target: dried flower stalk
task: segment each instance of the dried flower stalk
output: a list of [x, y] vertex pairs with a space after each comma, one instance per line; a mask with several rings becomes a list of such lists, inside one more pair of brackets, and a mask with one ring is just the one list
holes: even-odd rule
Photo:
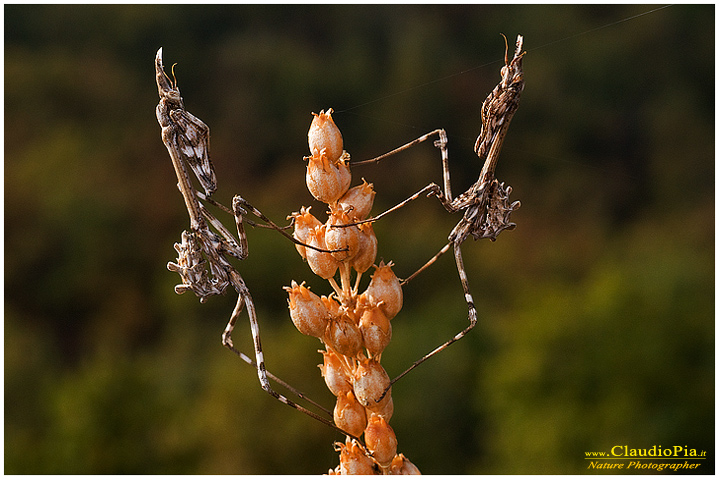
[[[351, 188], [350, 156], [343, 148], [342, 135], [332, 119], [332, 109], [314, 115], [308, 134], [310, 153], [306, 175], [307, 186], [313, 197], [327, 205], [328, 219], [323, 223], [310, 213], [310, 207], [304, 207], [290, 216], [295, 223], [294, 237], [303, 243], [336, 252], [325, 252], [298, 247], [298, 252], [307, 262], [314, 274], [328, 280], [333, 292], [326, 296], [318, 296], [303, 284], [294, 281], [286, 288], [291, 319], [301, 333], [319, 338], [323, 343], [321, 372], [329, 389], [337, 398], [333, 416], [337, 426], [356, 438], [347, 437], [345, 443], [336, 443], [336, 450], [340, 452], [340, 463], [330, 474], [378, 474], [421, 473], [406, 457], [397, 453], [397, 439], [389, 423], [394, 410], [390, 378], [379, 361], [392, 336], [391, 320], [402, 309], [403, 297], [400, 282], [392, 270], [393, 262], [374, 265], [378, 247], [372, 224], [346, 225], [366, 219], [371, 210], [375, 194], [372, 184], [366, 182]], [[373, 266], [374, 270], [366, 290], [359, 294], [361, 276]], [[365, 448], [357, 440], [362, 436]]]

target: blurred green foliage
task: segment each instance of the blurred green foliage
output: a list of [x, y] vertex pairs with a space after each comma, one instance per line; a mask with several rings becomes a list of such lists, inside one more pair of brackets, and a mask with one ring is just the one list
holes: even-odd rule
[[[275, 401], [260, 390], [255, 373], [220, 345], [220, 335], [234, 304], [233, 294], [201, 304], [190, 294], [174, 295], [175, 276], [164, 268], [188, 222], [155, 116], [154, 54], [162, 45], [167, 66], [173, 64], [187, 108], [212, 127], [211, 151], [220, 183], [217, 199], [225, 203], [237, 192], [277, 221], [313, 201], [303, 183], [310, 112], [331, 107], [354, 159], [370, 158], [440, 126], [448, 130], [454, 192], [459, 194], [474, 181], [480, 168], [470, 149], [479, 130], [479, 106], [497, 81], [504, 47], [500, 33], [525, 35], [525, 92], [507, 138], [498, 171], [524, 205], [512, 218], [519, 226], [494, 242], [467, 242], [462, 249], [482, 321], [470, 335], [395, 384], [393, 425], [402, 451], [425, 473], [587, 473], [586, 452], [615, 446], [685, 445], [710, 452], [701, 473], [714, 473], [714, 5], [674, 6], [643, 15], [650, 5], [557, 6], [339, 6], [5, 5], [5, 473], [51, 474], [190, 473], [322, 473], [337, 465], [333, 432]], [[291, 244], [272, 231], [249, 230], [250, 258], [239, 266], [257, 304], [268, 368], [326, 405], [333, 403], [319, 375], [319, 343], [296, 332], [289, 321], [283, 285], [306, 279], [318, 293], [329, 293], [327, 284], [314, 278]], [[466, 308], [452, 258], [448, 255], [405, 288], [405, 308], [394, 321], [394, 338], [382, 360], [391, 376], [466, 325]], [[438, 250], [457, 219], [431, 200], [421, 200], [377, 224], [381, 258], [395, 261], [398, 276], [407, 276]], [[439, 154], [426, 144], [385, 163], [355, 170], [354, 185], [363, 177], [376, 185], [376, 213], [441, 177]], [[235, 338], [251, 353], [249, 329], [242, 324]]]

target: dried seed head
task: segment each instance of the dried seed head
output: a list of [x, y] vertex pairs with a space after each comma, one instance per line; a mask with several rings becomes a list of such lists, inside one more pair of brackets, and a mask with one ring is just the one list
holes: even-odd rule
[[350, 392], [352, 387], [351, 380], [347, 375], [344, 367], [340, 359], [335, 352], [331, 351], [328, 352], [322, 351], [324, 363], [319, 365], [326, 384], [333, 395], [338, 396]]
[[350, 168], [343, 164], [334, 164], [329, 158], [324, 150], [308, 158], [308, 164], [306, 174], [306, 183], [309, 190], [313, 197], [322, 202], [327, 203], [331, 203], [337, 200], [347, 191], [350, 182], [347, 178]]
[[[300, 212], [294, 212], [286, 219], [293, 219], [294, 228], [293, 237], [300, 242], [307, 244], [307, 238], [309, 231], [321, 225], [320, 221], [310, 213], [311, 207], [302, 207]], [[296, 248], [302, 257], [306, 259], [306, 247], [296, 244]]]
[[357, 400], [364, 406], [373, 410], [383, 405], [383, 402], [388, 402], [391, 395], [391, 390], [382, 398], [381, 397], [385, 391], [390, 385], [390, 378], [380, 363], [373, 359], [365, 359], [360, 361], [355, 373], [353, 381], [353, 387]]
[[370, 212], [372, 207], [375, 195], [373, 188], [373, 184], [368, 184], [363, 178], [363, 184], [355, 186], [347, 191], [338, 201], [345, 211], [347, 211], [351, 219], [356, 220], [362, 220], [366, 218]]
[[340, 444], [340, 473], [343, 475], [372, 475], [376, 474], [375, 465], [373, 460], [365, 454], [364, 451], [353, 439], [345, 444]]
[[291, 286], [283, 288], [289, 293], [288, 303], [291, 319], [298, 330], [303, 334], [320, 338], [324, 335], [330, 316], [325, 304], [321, 301], [320, 297], [313, 293], [303, 284], [299, 285], [293, 280]]
[[330, 107], [326, 112], [322, 111], [318, 114], [313, 113], [313, 119], [308, 134], [308, 141], [310, 150], [313, 155], [319, 154], [325, 148], [329, 159], [334, 162], [338, 160], [342, 154], [343, 150], [343, 141], [341, 133], [331, 116], [333, 111]]
[[336, 228], [331, 225], [344, 225], [352, 222], [346, 213], [340, 209], [335, 208], [331, 205], [331, 214], [326, 224], [325, 242], [329, 250], [343, 250], [341, 251], [332, 253], [333, 257], [339, 261], [346, 261], [353, 258], [357, 254], [359, 246], [359, 231], [357, 226], [353, 226]]
[[403, 295], [399, 280], [392, 270], [392, 262], [386, 265], [382, 261], [371, 278], [371, 281], [365, 293], [369, 302], [382, 308], [388, 319], [392, 319], [401, 310], [403, 302]]
[[359, 437], [363, 432], [367, 424], [365, 409], [356, 399], [351, 390], [338, 396], [333, 414], [333, 418], [336, 425], [340, 428], [354, 436]]
[[391, 463], [389, 474], [394, 475], [421, 475], [421, 473], [417, 467], [411, 462], [402, 454], [397, 454]]
[[[306, 248], [306, 259], [312, 271], [321, 278], [328, 279], [334, 276], [340, 263], [328, 252], [322, 252], [314, 249]], [[306, 238], [306, 244], [326, 250], [328, 249], [325, 243], [325, 226], [323, 225], [309, 231]]]
[[354, 357], [362, 348], [362, 335], [357, 325], [345, 315], [331, 319], [327, 326], [323, 340], [324, 342], [338, 353], [350, 357]]
[[397, 440], [394, 432], [385, 419], [379, 416], [374, 415], [369, 418], [365, 434], [366, 445], [372, 453], [375, 460], [381, 467], [388, 468], [397, 453]]
[[389, 320], [380, 307], [373, 306], [365, 310], [360, 319], [359, 327], [362, 334], [365, 347], [372, 356], [377, 356], [384, 350], [391, 340], [392, 332], [392, 328]]
[[365, 223], [357, 226], [358, 230], [358, 249], [357, 253], [351, 262], [351, 266], [359, 273], [363, 273], [369, 269], [373, 264], [377, 255], [378, 243], [371, 223]]

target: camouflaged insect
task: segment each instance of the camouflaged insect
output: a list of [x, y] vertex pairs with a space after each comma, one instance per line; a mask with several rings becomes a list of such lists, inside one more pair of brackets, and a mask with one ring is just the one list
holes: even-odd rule
[[434, 144], [441, 152], [443, 171], [443, 189], [435, 183], [431, 183], [399, 204], [372, 218], [351, 224], [336, 226], [341, 227], [375, 221], [423, 196], [436, 196], [449, 213], [463, 212], [463, 216], [448, 236], [448, 243], [434, 256], [419, 269], [403, 281], [404, 285], [435, 262], [438, 258], [452, 248], [468, 309], [469, 326], [449, 340], [415, 362], [391, 382], [394, 383], [420, 364], [461, 338], [477, 324], [477, 311], [469, 287], [467, 273], [464, 266], [460, 246], [471, 235], [475, 240], [486, 238], [494, 241], [501, 232], [515, 228], [515, 224], [509, 221], [510, 214], [520, 206], [520, 201], [510, 202], [511, 187], [499, 182], [494, 176], [501, 148], [509, 127], [510, 122], [519, 105], [520, 96], [524, 88], [524, 78], [522, 64], [524, 38], [518, 34], [513, 58], [508, 60], [508, 45], [505, 36], [505, 63], [501, 69], [501, 80], [485, 100], [481, 108], [481, 131], [475, 143], [474, 151], [484, 163], [478, 179], [468, 190], [456, 197], [452, 195], [447, 145], [447, 135], [444, 129], [437, 129], [387, 153], [372, 159], [352, 163], [356, 165], [374, 163], [427, 140], [433, 136], [439, 135]]
[[156, 116], [162, 128], [162, 138], [168, 149], [173, 149], [170, 155], [176, 155], [189, 165], [208, 196], [215, 192], [217, 185], [216, 175], [209, 156], [209, 127], [201, 120], [186, 110], [176, 80], [170, 81], [162, 67], [162, 48], [156, 57], [156, 78], [160, 97], [160, 101], [156, 109]]
[[[323, 408], [286, 383], [266, 370], [260, 336], [260, 330], [252, 297], [241, 275], [229, 261], [228, 256], [243, 260], [248, 256], [248, 246], [243, 224], [245, 215], [249, 211], [285, 236], [306, 248], [315, 248], [296, 241], [251, 205], [238, 195], [233, 197], [231, 210], [210, 198], [217, 187], [216, 175], [209, 156], [209, 128], [203, 121], [186, 111], [176, 80], [171, 81], [164, 70], [161, 47], [155, 57], [156, 79], [160, 100], [156, 110], [157, 119], [162, 129], [162, 139], [171, 158], [178, 180], [178, 186], [186, 205], [190, 219], [190, 229], [182, 232], [181, 242], [173, 245], [178, 254], [177, 262], [168, 262], [167, 268], [180, 275], [182, 283], [175, 287], [175, 292], [181, 294], [189, 290], [199, 297], [202, 303], [210, 296], [223, 294], [228, 286], [232, 285], [238, 295], [237, 303], [222, 335], [222, 343], [247, 363], [255, 367], [263, 390], [281, 402], [345, 434], [347, 433], [329, 420], [295, 403], [272, 389], [269, 378], [331, 415], [329, 411]], [[255, 361], [235, 348], [231, 336], [235, 324], [244, 308], [248, 314], [255, 352]], [[213, 215], [201, 204], [200, 199], [231, 213], [235, 218], [238, 234], [237, 238]], [[206, 193], [197, 192], [188, 173], [188, 165]]]

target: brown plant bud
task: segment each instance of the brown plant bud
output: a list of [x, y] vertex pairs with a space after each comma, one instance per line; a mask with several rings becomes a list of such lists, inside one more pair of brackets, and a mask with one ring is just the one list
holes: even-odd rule
[[318, 155], [324, 148], [328, 157], [332, 162], [336, 162], [343, 153], [343, 138], [331, 115], [334, 109], [330, 108], [326, 112], [322, 111], [318, 114], [313, 113], [313, 119], [308, 134], [308, 142], [310, 150], [313, 155]]
[[[309, 231], [321, 225], [320, 221], [310, 213], [311, 207], [302, 207], [300, 212], [294, 212], [286, 219], [293, 219], [294, 228], [293, 237], [300, 242], [307, 244], [307, 239]], [[302, 257], [302, 258], [306, 258], [306, 246], [296, 244], [296, 248]]]
[[346, 432], [358, 437], [363, 433], [367, 424], [365, 409], [356, 399], [351, 390], [338, 396], [333, 414], [334, 421], [337, 426]]
[[368, 424], [364, 434], [366, 445], [373, 455], [376, 462], [383, 468], [388, 468], [397, 453], [397, 440], [393, 430], [384, 418], [374, 415], [368, 420]]
[[370, 212], [372, 207], [375, 195], [373, 188], [373, 184], [368, 184], [363, 178], [363, 184], [354, 187], [349, 190], [337, 201], [354, 221], [366, 219]]
[[365, 223], [357, 226], [358, 230], [358, 252], [352, 260], [350, 265], [359, 273], [363, 273], [369, 269], [373, 264], [377, 255], [378, 243], [373, 227], [371, 223]]
[[323, 355], [323, 364], [319, 365], [323, 377], [328, 388], [336, 397], [351, 391], [352, 387], [350, 378], [346, 373], [345, 369], [342, 362], [335, 352], [331, 351], [327, 352], [321, 351]]
[[380, 307], [372, 306], [364, 310], [359, 323], [359, 327], [362, 334], [365, 347], [372, 356], [377, 356], [384, 350], [391, 340], [392, 332], [392, 328], [389, 320]]
[[362, 348], [362, 335], [357, 325], [346, 315], [333, 318], [328, 323], [323, 341], [338, 353], [350, 357], [354, 357]]
[[[313, 249], [306, 248], [306, 259], [312, 271], [321, 278], [328, 279], [334, 276], [337, 270], [339, 263], [330, 252], [324, 252]], [[328, 250], [325, 241], [325, 226], [323, 225], [309, 231], [306, 238], [307, 244], [321, 249]]]
[[330, 315], [326, 307], [319, 297], [302, 284], [300, 286], [293, 280], [290, 287], [283, 287], [289, 294], [288, 302], [291, 319], [298, 330], [303, 334], [320, 338], [324, 335]]
[[346, 180], [345, 166], [342, 173], [339, 167], [330, 161], [325, 151], [321, 151], [319, 154], [309, 157], [306, 174], [306, 184], [310, 192], [316, 199], [325, 203], [330, 203], [334, 202], [338, 199], [346, 192], [349, 184]]
[[371, 281], [365, 293], [369, 302], [382, 308], [387, 317], [391, 320], [401, 310], [403, 302], [403, 295], [399, 280], [392, 270], [392, 262], [386, 265], [382, 261], [371, 278]]
[[389, 471], [389, 474], [394, 475], [421, 475], [421, 473], [417, 467], [411, 462], [402, 454], [399, 454], [392, 460]]
[[345, 261], [351, 259], [357, 254], [359, 246], [359, 231], [357, 226], [341, 227], [333, 227], [333, 225], [344, 225], [352, 222], [346, 213], [340, 209], [336, 209], [332, 205], [330, 211], [330, 216], [326, 224], [325, 243], [329, 250], [343, 250], [331, 253], [337, 261]]
[[360, 361], [354, 375], [353, 384], [353, 390], [358, 401], [364, 406], [372, 410], [382, 406], [384, 402], [388, 402], [391, 394], [391, 390], [383, 397], [384, 392], [390, 385], [390, 378], [380, 363], [373, 359], [365, 359]]
[[343, 475], [376, 475], [374, 460], [366, 455], [363, 449], [353, 440], [344, 444], [340, 444], [340, 473]]

